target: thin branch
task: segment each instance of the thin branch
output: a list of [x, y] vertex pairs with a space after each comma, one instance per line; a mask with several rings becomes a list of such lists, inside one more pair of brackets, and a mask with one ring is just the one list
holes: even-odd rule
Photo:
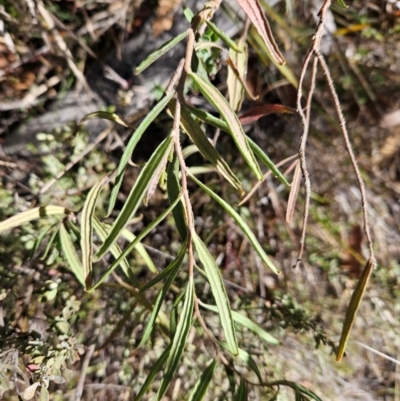
[[349, 137], [344, 116], [340, 104], [329, 69], [322, 54], [318, 51], [314, 52], [320, 63], [328, 82], [328, 84], [334, 103], [339, 122], [345, 142], [345, 146], [352, 164], [358, 183], [361, 193], [361, 198], [364, 226], [364, 231], [367, 239], [370, 255], [374, 259], [373, 243], [370, 232], [368, 220], [368, 205], [366, 195], [364, 182], [361, 176]]
[[[306, 230], [310, 204], [311, 190], [311, 181], [307, 167], [306, 156], [306, 146], [309, 132], [311, 108], [312, 99], [315, 89], [315, 85], [317, 69], [318, 59], [314, 58], [311, 81], [311, 85], [307, 100], [306, 109], [306, 115], [301, 106], [301, 96], [298, 95], [298, 110], [303, 122], [303, 132], [300, 143], [299, 154], [300, 166], [305, 184], [305, 202], [303, 216], [302, 232], [300, 242], [300, 249], [298, 255], [297, 262], [295, 266], [296, 267], [301, 263], [305, 245]], [[308, 66], [309, 61], [307, 63]]]

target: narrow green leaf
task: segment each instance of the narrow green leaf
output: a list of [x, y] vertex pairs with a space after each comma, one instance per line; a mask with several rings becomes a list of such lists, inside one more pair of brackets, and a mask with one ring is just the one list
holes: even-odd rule
[[81, 240], [82, 260], [83, 272], [85, 280], [86, 289], [90, 289], [92, 282], [92, 268], [93, 246], [93, 218], [97, 200], [100, 193], [103, 187], [108, 181], [108, 177], [106, 176], [91, 189], [87, 197], [82, 211], [81, 222]]
[[121, 262], [140, 242], [145, 236], [165, 218], [173, 209], [181, 198], [180, 195], [168, 208], [151, 223], [144, 229], [140, 232], [132, 242], [119, 256], [112, 264], [102, 276], [98, 282], [93, 286], [91, 290], [94, 291], [111, 273]]
[[208, 20], [205, 20], [206, 24], [227, 46], [235, 51], [240, 53], [242, 50], [231, 38], [218, 28], [215, 24]]
[[63, 253], [72, 271], [80, 283], [85, 287], [85, 278], [84, 274], [83, 267], [76, 252], [75, 248], [68, 232], [64, 224], [61, 224], [59, 232], [60, 236], [60, 242]]
[[193, 241], [198, 254], [199, 259], [203, 265], [209, 282], [211, 287], [211, 290], [219, 312], [221, 323], [230, 352], [236, 356], [238, 353], [238, 348], [235, 330], [229, 301], [218, 266], [205, 245], [195, 232], [193, 235]]
[[143, 396], [146, 392], [154, 380], [159, 371], [160, 371], [166, 362], [168, 358], [171, 349], [171, 345], [166, 348], [157, 361], [156, 361], [151, 370], [148, 374], [147, 377], [138, 394], [135, 398], [135, 401], [140, 401]]
[[[239, 324], [247, 328], [253, 332], [257, 335], [262, 339], [268, 343], [278, 345], [280, 342], [267, 332], [260, 327], [249, 318], [235, 311], [232, 311], [232, 316], [234, 321]], [[199, 301], [199, 304], [206, 309], [218, 313], [218, 308], [215, 306], [203, 303], [204, 302]]]
[[180, 264], [182, 264], [184, 257], [186, 253], [187, 243], [187, 241], [185, 241], [182, 246], [178, 254], [174, 260], [163, 270], [155, 277], [140, 288], [140, 292], [138, 293], [141, 293], [152, 287], [166, 277], [170, 275], [175, 271], [177, 263], [178, 263], [181, 258]]
[[[242, 349], [239, 348], [237, 356], [238, 358], [247, 364], [248, 368], [252, 370], [256, 375], [259, 381], [263, 382], [261, 374], [258, 367], [256, 363], [250, 354]], [[226, 342], [218, 342], [221, 347], [230, 352], [230, 350]]]
[[264, 152], [251, 138], [247, 137], [248, 142], [254, 153], [262, 162], [265, 166], [269, 168], [278, 179], [285, 185], [289, 187], [291, 186], [284, 176], [276, 166], [269, 158]]
[[172, 92], [159, 101], [157, 104], [146, 116], [134, 132], [130, 139], [122, 156], [119, 163], [114, 185], [111, 193], [109, 206], [108, 211], [108, 215], [110, 215], [114, 208], [118, 193], [120, 189], [123, 179], [126, 167], [137, 144], [148, 127], [164, 109], [174, 95], [174, 92]]
[[196, 121], [191, 116], [188, 110], [186, 110], [184, 106], [181, 111], [181, 123], [185, 131], [204, 157], [219, 171], [228, 182], [243, 195], [243, 191], [240, 180], [236, 176], [231, 170], [229, 166], [211, 143], [204, 132]]
[[225, 121], [222, 120], [205, 111], [195, 108], [189, 105], [185, 105], [185, 109], [186, 108], [193, 114], [201, 120], [219, 129], [228, 133], [230, 133], [228, 126]]
[[236, 114], [231, 108], [229, 104], [222, 94], [214, 86], [198, 75], [190, 71], [188, 74], [193, 80], [206, 99], [218, 110], [228, 126], [229, 131], [243, 157], [250, 168], [260, 181], [263, 177], [261, 170], [247, 141], [246, 136]]
[[140, 173], [121, 211], [115, 221], [108, 236], [96, 254], [96, 258], [99, 258], [105, 254], [121, 233], [121, 232], [129, 222], [136, 212], [145, 194], [151, 179], [158, 166], [164, 158], [166, 153], [169, 153], [173, 139], [169, 137], [164, 140], [154, 152], [150, 159]]
[[246, 401], [248, 400], [248, 396], [246, 382], [241, 377], [240, 382], [240, 383], [237, 391], [234, 397], [234, 401]]
[[[158, 271], [153, 261], [145, 248], [142, 243], [137, 243], [137, 244], [134, 249], [135, 253], [136, 251], [144, 261], [146, 265], [151, 272], [158, 275]], [[129, 242], [133, 242], [136, 238], [136, 236], [127, 229], [122, 230], [122, 236], [126, 238]]]
[[17, 214], [0, 223], [0, 233], [7, 230], [17, 227], [23, 224], [31, 221], [36, 219], [43, 218], [50, 216], [68, 216], [71, 212], [67, 209], [63, 207], [59, 206], [48, 205], [34, 208]]
[[349, 337], [350, 332], [367, 286], [368, 282], [373, 270], [376, 265], [376, 262], [374, 258], [370, 258], [367, 263], [364, 269], [353, 293], [349, 304], [346, 311], [345, 320], [343, 326], [336, 358], [336, 362], [340, 362], [344, 354], [345, 350]]
[[30, 251], [29, 259], [32, 259], [37, 251], [43, 240], [55, 227], [58, 224], [54, 224], [56, 225], [53, 225], [48, 229], [41, 231], [38, 235], [31, 250]]
[[350, 6], [346, 5], [346, 3], [342, 0], [337, 0], [341, 7], [342, 6], [343, 8], [347, 8]]
[[51, 229], [49, 231], [54, 228], [54, 230], [50, 237], [45, 249], [40, 259], [41, 260], [45, 260], [54, 242], [58, 236], [59, 227], [58, 226], [63, 223], [58, 223], [54, 225], [53, 225]]
[[185, 6], [183, 6], [183, 11], [185, 16], [189, 23], [193, 23], [192, 22], [194, 15], [193, 11], [189, 8]]
[[[163, 287], [158, 295], [155, 303], [148, 323], [144, 332], [140, 343], [138, 347], [141, 347], [146, 342], [152, 331], [159, 312], [166, 295], [167, 295], [170, 286], [175, 279], [178, 273], [183, 262], [184, 258], [186, 254], [186, 241], [182, 247], [180, 252], [175, 259], [163, 272], [169, 271], [169, 275]], [[145, 290], [158, 281], [163, 279], [159, 277], [162, 273], [145, 286]], [[142, 287], [140, 294], [144, 291]]]
[[148, 56], [145, 60], [141, 62], [139, 66], [134, 70], [134, 74], [136, 75], [142, 72], [147, 68], [154, 62], [159, 58], [166, 53], [181, 41], [189, 35], [189, 29], [174, 38], [168, 41], [162, 45], [155, 51]]
[[248, 39], [249, 43], [256, 52], [260, 58], [264, 65], [269, 66], [272, 62], [283, 76], [297, 89], [298, 85], [298, 79], [294, 73], [287, 64], [283, 65], [278, 64], [272, 57], [264, 43], [263, 39], [261, 37], [255, 29], [251, 27], [249, 33]]
[[262, 248], [254, 234], [245, 221], [231, 206], [216, 194], [212, 190], [206, 186], [192, 175], [191, 174], [191, 178], [207, 193], [223, 207], [226, 211], [236, 222], [249, 240], [255, 250], [258, 254], [262, 260], [274, 273], [279, 274], [280, 272], [278, 268], [274, 264]]
[[193, 390], [189, 397], [188, 401], [201, 401], [203, 398], [206, 392], [211, 380], [213, 376], [216, 365], [217, 360], [215, 358], [204, 371], [198, 381], [197, 381]]
[[184, 351], [186, 345], [189, 332], [192, 325], [192, 321], [194, 302], [194, 288], [193, 279], [190, 277], [186, 290], [185, 299], [180, 317], [172, 343], [171, 349], [167, 363], [166, 369], [157, 394], [157, 401], [160, 401], [163, 397], [172, 381], [173, 377], [178, 366], [179, 361]]
[[80, 125], [81, 125], [86, 121], [94, 119], [106, 119], [117, 123], [125, 127], [129, 127], [129, 125], [122, 120], [117, 114], [104, 111], [97, 111], [87, 115], [79, 121], [77, 129]]
[[[93, 223], [94, 230], [95, 230], [101, 241], [104, 241], [107, 237], [109, 231], [111, 227], [108, 226], [102, 223], [94, 216]], [[133, 275], [131, 270], [130, 265], [126, 258], [121, 258], [119, 264], [124, 273], [127, 277], [133, 284], [137, 288], [139, 288], [139, 282], [135, 276]], [[122, 253], [120, 248], [115, 242], [110, 248], [110, 250], [115, 259], [118, 259]]]
[[[176, 199], [181, 191], [179, 180], [179, 162], [177, 157], [174, 152], [173, 160], [169, 163], [167, 171], [167, 190], [170, 204]], [[186, 221], [185, 217], [185, 213], [182, 201], [180, 201], [172, 211], [173, 216], [175, 223], [177, 229], [182, 241], [185, 241], [187, 234]]]

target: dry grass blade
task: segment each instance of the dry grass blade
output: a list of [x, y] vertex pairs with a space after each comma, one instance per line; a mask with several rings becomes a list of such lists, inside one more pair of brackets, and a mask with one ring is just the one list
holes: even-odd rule
[[291, 190], [289, 196], [286, 215], [286, 221], [287, 223], [291, 223], [292, 221], [295, 208], [296, 201], [298, 196], [301, 180], [302, 175], [301, 172], [300, 164], [301, 163], [297, 162], [293, 179], [291, 186]]

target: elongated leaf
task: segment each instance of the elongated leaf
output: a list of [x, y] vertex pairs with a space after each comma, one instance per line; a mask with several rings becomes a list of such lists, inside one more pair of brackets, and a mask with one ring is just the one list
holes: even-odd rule
[[269, 168], [278, 179], [285, 185], [290, 187], [290, 185], [284, 176], [276, 166], [269, 158], [264, 152], [251, 138], [247, 137], [249, 144], [252, 149], [254, 153], [262, 162], [265, 166]]
[[37, 389], [40, 384], [40, 382], [35, 382], [35, 383], [31, 385], [23, 391], [22, 398], [25, 400], [31, 400], [34, 396]]
[[[262, 339], [268, 343], [278, 345], [280, 342], [267, 332], [260, 327], [249, 318], [235, 311], [232, 311], [232, 316], [234, 321], [239, 324], [247, 328], [253, 332], [257, 335]], [[199, 301], [200, 305], [206, 309], [214, 312], [218, 313], [218, 308], [215, 306], [203, 303], [204, 302]]]
[[227, 46], [235, 51], [240, 53], [242, 50], [230, 37], [218, 28], [215, 24], [208, 20], [205, 20], [206, 24]]
[[367, 263], [364, 269], [353, 293], [349, 304], [346, 311], [345, 320], [343, 326], [336, 358], [336, 362], [340, 362], [344, 354], [345, 350], [348, 340], [350, 332], [360, 305], [367, 286], [368, 282], [373, 270], [376, 265], [376, 262], [374, 258], [370, 258]]
[[238, 347], [233, 319], [229, 301], [223, 281], [218, 267], [215, 261], [205, 245], [198, 236], [198, 235], [194, 233], [193, 238], [193, 242], [197, 251], [199, 259], [203, 265], [209, 282], [210, 284], [212, 293], [218, 309], [222, 327], [224, 331], [226, 341], [228, 345], [230, 352], [236, 356], [238, 353]]
[[173, 209], [181, 198], [180, 195], [168, 208], [143, 230], [140, 233], [134, 240], [119, 256], [107, 270], [102, 276], [98, 282], [92, 287], [91, 291], [94, 291], [111, 273], [121, 262], [153, 228], [157, 226]]
[[[138, 347], [141, 347], [146, 342], [152, 331], [159, 312], [166, 295], [167, 295], [170, 286], [175, 279], [178, 273], [183, 262], [184, 258], [186, 254], [186, 242], [182, 247], [180, 252], [175, 259], [164, 271], [168, 271], [169, 275], [155, 302], [153, 310], [150, 316], [150, 318], [142, 337], [141, 341]], [[161, 280], [160, 276], [148, 283], [154, 286], [155, 282]], [[145, 288], [150, 288], [148, 284]], [[140, 292], [144, 292], [142, 288]]]
[[60, 236], [60, 242], [63, 253], [72, 271], [80, 283], [85, 287], [85, 278], [84, 274], [83, 267], [76, 252], [75, 248], [68, 232], [64, 224], [61, 224], [59, 232]]
[[160, 183], [160, 179], [163, 174], [165, 175], [166, 166], [168, 161], [169, 154], [165, 153], [164, 157], [160, 162], [153, 175], [148, 185], [148, 187], [146, 195], [143, 201], [144, 205], [147, 206], [149, 201], [154, 194], [155, 191], [157, 187]]
[[[248, 142], [255, 155], [274, 173], [277, 178], [281, 180], [283, 184], [290, 186], [286, 179], [275, 164], [274, 164], [262, 150], [250, 137], [246, 136]], [[200, 110], [190, 106], [184, 106], [193, 114], [203, 121], [209, 124], [226, 132], [229, 132], [228, 126], [225, 122], [218, 118], [202, 110]]]
[[[174, 152], [173, 160], [169, 164], [167, 171], [167, 190], [170, 204], [177, 198], [179, 193], [181, 192], [181, 188], [179, 182], [179, 162], [177, 157]], [[175, 223], [177, 229], [182, 241], [185, 241], [187, 234], [186, 221], [185, 217], [185, 213], [182, 201], [180, 201], [172, 211], [173, 216]]]
[[82, 259], [83, 271], [85, 280], [86, 288], [90, 288], [92, 284], [92, 268], [93, 246], [93, 218], [97, 200], [100, 193], [103, 187], [108, 181], [108, 177], [104, 177], [100, 182], [93, 186], [88, 195], [82, 211], [81, 222], [81, 241]]
[[155, 107], [150, 111], [137, 128], [132, 135], [122, 156], [119, 163], [117, 173], [115, 180], [114, 186], [112, 190], [110, 198], [110, 202], [108, 210], [108, 215], [110, 215], [114, 208], [118, 193], [120, 189], [123, 179], [126, 167], [137, 144], [148, 127], [164, 109], [174, 95], [174, 92], [172, 92], [159, 101]]
[[0, 223], [0, 233], [7, 230], [17, 227], [23, 224], [39, 218], [44, 218], [48, 216], [66, 216], [71, 213], [68, 209], [58, 206], [48, 205], [50, 206], [43, 206], [34, 208], [17, 214]]
[[242, 217], [226, 202], [216, 194], [212, 190], [206, 186], [192, 175], [191, 174], [191, 178], [207, 193], [223, 207], [227, 212], [236, 222], [249, 240], [255, 250], [258, 254], [262, 260], [274, 273], [279, 274], [280, 272], [278, 268], [274, 264], [271, 260], [266, 254], [262, 248], [254, 234]]
[[166, 53], [185, 38], [189, 35], [189, 29], [179, 35], [160, 46], [161, 47], [152, 53], [143, 61], [140, 64], [134, 71], [135, 76], [140, 73], [150, 66], [154, 62], [159, 58]]
[[256, 29], [261, 37], [271, 56], [277, 64], [284, 65], [286, 61], [280, 51], [273, 37], [272, 31], [261, 7], [258, 0], [237, 0], [237, 1]]
[[140, 390], [138, 394], [135, 398], [135, 401], [140, 401], [143, 396], [146, 392], [154, 380], [159, 371], [160, 371], [166, 362], [168, 358], [171, 349], [171, 345], [166, 348], [157, 361], [156, 361], [151, 370], [147, 376], [145, 381]]
[[193, 279], [190, 277], [186, 290], [185, 299], [180, 317], [172, 343], [171, 349], [167, 363], [166, 369], [157, 394], [157, 401], [160, 401], [163, 397], [172, 381], [173, 377], [178, 366], [179, 361], [184, 351], [190, 329], [192, 325], [192, 321], [194, 302], [194, 288]]
[[[126, 258], [122, 258], [119, 263], [124, 273], [130, 281], [134, 284], [136, 288], [139, 288], [139, 282], [136, 277], [132, 274], [130, 266]], [[107, 237], [110, 227], [101, 223], [94, 215], [93, 224], [94, 229], [101, 240], [104, 241]], [[122, 253], [120, 248], [115, 242], [110, 248], [110, 250], [115, 259], [118, 259]]]
[[216, 365], [217, 360], [215, 358], [204, 371], [199, 379], [196, 383], [194, 388], [188, 400], [189, 401], [201, 401], [203, 398], [206, 392], [211, 380], [213, 376]]
[[288, 201], [287, 209], [286, 214], [286, 219], [287, 223], [291, 223], [293, 218], [296, 203], [299, 191], [302, 176], [301, 173], [300, 163], [298, 162], [295, 168], [294, 177], [292, 183]]
[[78, 127], [86, 121], [94, 119], [106, 119], [117, 123], [125, 127], [129, 127], [129, 125], [122, 120], [117, 114], [109, 112], [103, 111], [97, 111], [86, 115], [84, 118], [79, 121], [78, 126]]
[[240, 180], [236, 176], [231, 170], [229, 166], [211, 143], [204, 132], [196, 121], [191, 116], [188, 110], [187, 111], [184, 106], [181, 111], [181, 123], [184, 129], [193, 142], [198, 148], [201, 153], [223, 176], [228, 182], [242, 194], [243, 192]]
[[184, 257], [186, 253], [187, 243], [187, 241], [185, 241], [182, 246], [176, 258], [161, 272], [155, 277], [144, 285], [141, 288], [139, 293], [141, 293], [152, 287], [159, 282], [173, 273], [176, 268], [176, 264], [178, 263], [180, 258], [182, 257], [182, 261], [180, 263], [182, 264]]
[[[144, 261], [146, 265], [151, 272], [158, 275], [158, 271], [154, 263], [143, 244], [139, 243], [138, 242], [134, 249], [135, 253], [136, 251]], [[133, 242], [136, 238], [136, 236], [127, 229], [122, 230], [122, 236], [126, 238], [128, 241]]]
[[248, 397], [246, 382], [241, 377], [240, 382], [237, 392], [236, 392], [234, 397], [234, 401], [247, 401]]
[[135, 184], [132, 188], [130, 193], [122, 209], [114, 223], [108, 236], [95, 256], [99, 258], [105, 254], [121, 233], [121, 232], [129, 222], [129, 220], [133, 217], [139, 206], [145, 194], [151, 179], [158, 166], [164, 158], [166, 153], [169, 153], [173, 138], [169, 137], [164, 140], [154, 152], [150, 159], [140, 173]]
[[245, 134], [236, 114], [234, 112], [227, 101], [219, 91], [214, 86], [198, 75], [190, 71], [189, 75], [197, 85], [199, 89], [206, 98], [220, 113], [227, 124], [230, 132], [238, 148], [246, 162], [259, 180], [263, 179], [263, 176], [259, 166], [248, 144]]
[[186, 108], [193, 114], [201, 120], [207, 123], [228, 133], [230, 133], [228, 126], [225, 121], [222, 120], [205, 111], [195, 108], [189, 105], [185, 105], [185, 109]]
[[[227, 83], [229, 98], [229, 103], [232, 109], [236, 112], [240, 110], [243, 101], [244, 95], [244, 87], [239, 77], [240, 77], [244, 80], [246, 76], [248, 55], [247, 46], [245, 38], [241, 37], [238, 42], [238, 46], [242, 53], [240, 53], [230, 50], [230, 59], [232, 60], [234, 67], [228, 69], [228, 74]], [[235, 67], [237, 71], [234, 70]]]
[[268, 105], [259, 106], [249, 110], [244, 113], [239, 117], [239, 121], [244, 125], [258, 120], [259, 118], [273, 114], [295, 114], [296, 110], [292, 108], [283, 105], [277, 104], [266, 104]]
[[[40, 259], [41, 260], [45, 260], [47, 257], [54, 242], [58, 236], [59, 225], [63, 223], [58, 223], [54, 225], [51, 227], [55, 229], [54, 230], [50, 237], [45, 249]], [[57, 227], [57, 228], [54, 227], [58, 226]]]
[[[263, 382], [262, 377], [258, 367], [256, 363], [250, 354], [244, 350], [240, 348], [239, 348], [237, 356], [239, 359], [246, 363], [249, 368], [256, 374], [260, 382]], [[229, 348], [226, 342], [219, 342], [219, 345], [226, 350], [230, 352]]]
[[275, 62], [264, 43], [263, 39], [261, 37], [254, 28], [251, 27], [249, 33], [248, 39], [249, 43], [257, 53], [264, 65], [269, 66], [272, 62], [283, 76], [297, 89], [298, 85], [298, 81], [296, 76], [292, 70], [290, 69], [288, 65], [281, 65]]
[[32, 259], [37, 251], [43, 240], [51, 231], [53, 231], [56, 225], [54, 225], [49, 228], [49, 229], [41, 231], [38, 235], [30, 252], [29, 259]]

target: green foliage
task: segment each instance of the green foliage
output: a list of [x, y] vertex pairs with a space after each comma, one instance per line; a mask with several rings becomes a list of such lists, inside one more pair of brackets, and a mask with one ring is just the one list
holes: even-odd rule
[[[132, 321], [142, 337], [136, 344], [129, 343], [124, 349], [128, 356], [138, 348], [154, 351], [157, 340], [162, 345], [145, 377], [135, 378], [129, 369], [121, 373], [123, 380], [134, 388], [137, 401], [151, 393], [159, 400], [171, 393], [176, 374], [191, 349], [193, 338], [203, 338], [206, 350], [199, 364], [205, 368], [191, 383], [188, 400], [202, 400], [213, 383], [216, 388], [221, 377], [229, 378], [231, 399], [248, 400], [254, 387], [259, 387], [261, 394], [276, 400], [283, 386], [293, 390], [296, 400], [321, 399], [301, 384], [285, 380], [265, 381], [270, 374], [251, 345], [260, 344], [265, 353], [280, 344], [280, 329], [270, 333], [272, 325], [299, 333], [312, 333], [317, 348], [322, 344], [334, 347], [318, 324], [287, 294], [269, 306], [250, 300], [250, 307], [262, 311], [262, 324], [250, 312], [235, 303], [224, 282], [224, 275], [208, 242], [213, 235], [197, 223], [194, 204], [201, 197], [206, 211], [210, 202], [215, 213], [224, 213], [229, 219], [232, 231], [241, 233], [255, 254], [274, 276], [280, 274], [282, 268], [257, 238], [253, 230], [254, 224], [243, 217], [248, 211], [238, 211], [235, 202], [252, 183], [248, 177], [265, 180], [258, 159], [286, 189], [291, 185], [277, 166], [258, 144], [247, 136], [238, 114], [246, 89], [244, 75], [248, 61], [246, 39], [266, 62], [277, 64], [280, 72], [292, 85], [297, 86], [297, 79], [288, 67], [274, 40], [271, 30], [258, 1], [238, 1], [255, 27], [237, 43], [211, 21], [215, 9], [211, 1], [196, 16], [185, 10], [191, 27], [167, 42], [141, 62], [134, 72], [139, 74], [181, 42], [187, 40], [186, 56], [155, 105], [135, 129], [112, 111], [100, 111], [87, 115], [74, 130], [68, 129], [61, 133], [61, 139], [74, 143], [76, 153], [87, 145], [83, 135], [77, 135], [85, 121], [97, 118], [106, 119], [131, 130], [129, 140], [117, 166], [108, 163], [104, 173], [95, 166], [105, 159], [104, 155], [95, 152], [83, 162], [82, 169], [64, 175], [57, 184], [63, 189], [79, 187], [79, 195], [71, 196], [64, 194], [58, 207], [48, 194], [40, 199], [45, 204], [17, 213], [10, 206], [12, 198], [6, 191], [0, 201], [8, 218], [0, 221], [0, 233], [13, 229], [32, 257], [40, 255], [46, 268], [67, 271], [58, 281], [44, 280], [40, 296], [41, 302], [53, 302], [62, 312], [53, 318], [46, 340], [37, 332], [18, 333], [7, 323], [1, 327], [0, 351], [17, 349], [29, 359], [30, 383], [23, 391], [23, 399], [49, 399], [51, 390], [50, 381], [61, 385], [69, 367], [78, 360], [83, 348], [72, 328], [80, 315], [93, 313], [92, 305], [84, 305], [79, 296], [100, 303], [103, 291], [116, 291], [108, 297], [124, 297], [119, 293], [126, 290], [129, 299], [119, 303], [123, 316], [103, 343], [107, 344]], [[118, 201], [134, 150], [140, 141], [152, 141], [148, 129], [164, 112], [172, 121], [173, 126], [142, 167], [121, 207]], [[150, 234], [167, 220], [174, 229], [173, 244], [176, 254], [164, 270], [152, 260], [145, 245], [152, 244]], [[48, 153], [43, 159], [45, 176], [57, 176], [64, 169], [63, 149], [55, 146], [53, 136], [42, 135], [40, 147]], [[245, 165], [242, 171], [236, 172], [225, 149], [217, 149], [203, 125], [214, 127], [230, 135]], [[236, 52], [241, 65], [228, 79], [229, 102], [213, 81], [223, 59]], [[157, 192], [162, 193], [163, 205], [146, 223], [146, 217], [138, 235], [129, 231], [132, 221], [141, 221], [138, 211], [150, 203]], [[365, 274], [355, 293], [344, 330], [349, 332], [370, 275]], [[192, 141], [190, 153], [198, 152], [209, 164], [192, 167], [185, 159], [185, 140]], [[16, 373], [4, 357], [0, 366], [0, 393], [10, 390], [4, 378]], [[192, 107], [185, 98], [188, 91], [202, 97], [208, 111]], [[75, 17], [54, 4], [52, 12], [65, 21], [74, 21]], [[195, 177], [203, 171], [220, 181], [202, 180]], [[71, 280], [69, 273], [75, 277], [74, 288], [68, 292], [65, 288]], [[8, 5], [7, 12], [13, 15], [18, 11]], [[10, 249], [2, 244], [2, 254]], [[219, 231], [218, 220], [212, 228]], [[263, 115], [273, 112], [264, 108]], [[39, 180], [33, 188], [40, 189]], [[94, 173], [86, 178], [88, 170]], [[106, 185], [112, 181], [112, 190]], [[118, 276], [120, 266], [123, 276]], [[217, 211], [217, 203], [223, 211]]]

